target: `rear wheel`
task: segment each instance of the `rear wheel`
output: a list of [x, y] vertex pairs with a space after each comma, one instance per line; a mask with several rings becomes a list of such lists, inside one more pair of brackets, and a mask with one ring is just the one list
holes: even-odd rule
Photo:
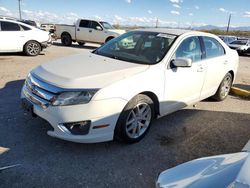
[[64, 33], [63, 35], [62, 33], [61, 40], [62, 44], [66, 46], [71, 46], [72, 44], [72, 39], [70, 35], [66, 33]]
[[216, 93], [213, 97], [215, 100], [219, 101], [223, 101], [228, 95], [232, 86], [232, 82], [233, 80], [232, 75], [231, 73], [227, 73], [223, 79]]
[[25, 44], [24, 49], [24, 53], [29, 56], [36, 56], [40, 54], [41, 50], [41, 45], [36, 41], [29, 41]]
[[121, 114], [118, 120], [115, 131], [115, 138], [120, 141], [128, 143], [132, 143], [140, 141], [146, 134], [148, 131], [150, 127], [152, 120], [154, 116], [154, 105], [152, 100], [148, 96], [139, 94], [130, 101], [129, 102], [124, 109]]

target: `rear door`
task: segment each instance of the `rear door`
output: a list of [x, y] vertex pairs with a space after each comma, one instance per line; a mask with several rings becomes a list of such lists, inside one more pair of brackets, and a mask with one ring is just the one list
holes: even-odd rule
[[9, 52], [22, 51], [24, 45], [26, 41], [25, 31], [24, 30], [19, 24], [7, 21], [1, 21], [0, 40], [0, 51], [3, 52]]
[[89, 27], [91, 27], [91, 22], [88, 20], [80, 20], [79, 24], [76, 27], [76, 37], [77, 41], [91, 41], [90, 38], [90, 30], [93, 30]]
[[200, 96], [204, 81], [206, 72], [205, 70], [206, 66], [204, 60], [203, 62], [203, 57], [200, 39], [196, 36], [192, 36], [183, 40], [177, 48], [175, 52], [172, 57], [172, 60], [180, 58], [188, 58], [192, 60], [192, 67], [177, 67], [179, 68], [168, 66], [165, 75], [165, 101], [163, 104], [162, 109], [164, 114], [172, 112], [191, 104], [195, 102], [199, 101]]
[[218, 88], [222, 80], [226, 74], [229, 70], [229, 65], [230, 61], [226, 55], [224, 47], [215, 38], [209, 37], [202, 37], [204, 42], [205, 58], [204, 62], [205, 61], [207, 66], [206, 71], [206, 77], [203, 88], [201, 94], [201, 99], [204, 99], [214, 94]]

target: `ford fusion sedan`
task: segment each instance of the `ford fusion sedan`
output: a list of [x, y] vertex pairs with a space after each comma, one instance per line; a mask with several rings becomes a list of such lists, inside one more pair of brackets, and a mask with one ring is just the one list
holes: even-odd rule
[[13, 20], [6, 19], [2, 19], [0, 17], [0, 52], [24, 52], [26, 55], [31, 56], [35, 56], [39, 55], [42, 50], [47, 47], [51, 43], [51, 39], [49, 33], [36, 28], [21, 22]]
[[158, 178], [156, 184], [156, 188], [181, 188], [185, 187], [192, 188], [250, 188], [250, 175], [249, 171], [250, 167], [250, 140], [246, 145], [241, 152], [230, 154], [226, 154], [202, 158], [190, 161], [173, 168], [167, 170], [161, 173]]
[[48, 135], [62, 139], [75, 142], [88, 143], [108, 141], [115, 139], [123, 142], [132, 143], [141, 140], [149, 130], [153, 119], [173, 112], [211, 96], [217, 100], [222, 101], [227, 97], [236, 75], [239, 58], [237, 52], [231, 49], [215, 35], [200, 32], [171, 29], [160, 29], [156, 28], [131, 31], [120, 36], [110, 41], [93, 51], [71, 56], [40, 65], [31, 71], [27, 77], [22, 90], [21, 97], [23, 106], [34, 114], [48, 121], [54, 129], [48, 131]]

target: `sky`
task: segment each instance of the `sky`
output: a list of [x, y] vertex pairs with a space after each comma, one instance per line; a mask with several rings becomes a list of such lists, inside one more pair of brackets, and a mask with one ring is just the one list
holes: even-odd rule
[[[31, 19], [39, 22], [40, 23], [57, 23], [72, 24], [78, 18], [89, 18], [99, 20], [107, 21], [113, 24], [136, 26], [155, 26], [158, 19], [158, 26], [183, 27], [195, 27], [207, 25], [226, 26], [228, 19], [230, 13], [232, 16], [231, 25], [236, 27], [241, 26], [250, 26], [250, 0], [169, 0], [21, 0], [22, 17], [26, 19]], [[0, 15], [18, 17], [18, 0], [0, 0]]]

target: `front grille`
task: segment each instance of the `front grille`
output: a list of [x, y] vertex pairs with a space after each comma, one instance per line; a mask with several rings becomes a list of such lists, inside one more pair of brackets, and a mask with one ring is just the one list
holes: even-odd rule
[[[57, 91], [55, 88], [53, 91], [53, 86], [46, 83], [38, 79], [32, 75], [30, 74], [27, 78], [25, 82], [25, 87], [23, 88], [23, 92], [28, 99], [33, 103], [37, 104], [43, 107], [44, 108], [48, 107], [48, 106], [57, 95]], [[49, 90], [50, 89], [52, 90]]]

